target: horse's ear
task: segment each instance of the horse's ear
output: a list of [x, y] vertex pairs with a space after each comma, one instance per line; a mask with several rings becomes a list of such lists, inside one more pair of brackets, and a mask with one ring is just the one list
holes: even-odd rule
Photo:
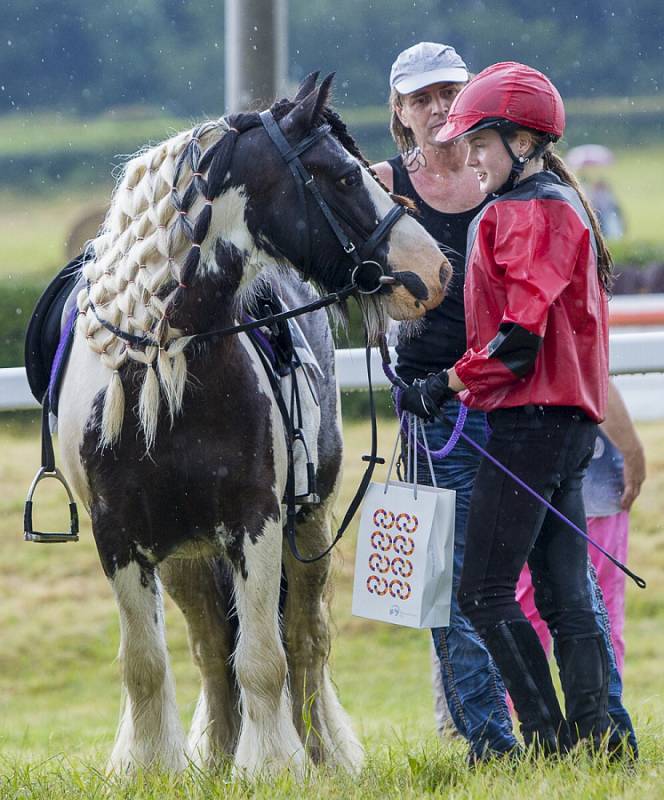
[[335, 76], [335, 72], [332, 72], [323, 79], [319, 88], [315, 104], [310, 117], [310, 126], [313, 126], [321, 115], [324, 107], [328, 104], [331, 86], [333, 80]]
[[335, 73], [332, 73], [325, 78], [318, 89], [315, 88], [304, 97], [284, 118], [280, 124], [285, 133], [289, 133], [295, 138], [304, 136], [315, 124], [328, 100], [330, 85]]
[[296, 94], [293, 99], [293, 103], [299, 103], [314, 90], [317, 81], [320, 73], [319, 71], [314, 71], [316, 72], [309, 73], [303, 80], [299, 86]]

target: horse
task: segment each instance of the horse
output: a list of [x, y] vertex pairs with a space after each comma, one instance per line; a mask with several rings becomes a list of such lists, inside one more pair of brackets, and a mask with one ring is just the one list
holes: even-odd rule
[[[315, 73], [303, 82], [293, 100], [277, 100], [266, 113], [242, 113], [207, 122], [138, 153], [124, 165], [100, 233], [90, 244], [82, 271], [84, 284], [77, 294], [73, 341], [59, 396], [58, 429], [62, 470], [88, 510], [100, 560], [119, 607], [123, 706], [108, 769], [124, 773], [149, 766], [178, 772], [192, 760], [205, 767], [230, 758], [238, 775], [255, 775], [290, 768], [300, 776], [308, 763], [327, 763], [356, 773], [364, 753], [331, 683], [328, 665], [330, 638], [326, 592], [330, 568], [330, 554], [312, 564], [302, 564], [284, 547], [282, 503], [288, 472], [284, 425], [266, 367], [246, 333], [233, 328], [267, 285], [292, 308], [349, 285], [361, 304], [368, 333], [382, 329], [388, 318], [416, 319], [441, 301], [451, 270], [435, 241], [376, 182], [341, 119], [327, 104], [332, 75], [319, 83]], [[299, 509], [296, 542], [303, 555], [314, 556], [329, 546], [343, 459], [332, 335], [326, 312], [318, 309], [299, 321], [319, 368], [282, 379], [299, 381], [309, 454], [315, 468], [320, 503]], [[179, 718], [165, 635], [163, 589], [169, 593], [186, 618], [192, 654], [201, 676], [201, 690], [188, 738]], [[283, 563], [287, 592], [280, 608]]]

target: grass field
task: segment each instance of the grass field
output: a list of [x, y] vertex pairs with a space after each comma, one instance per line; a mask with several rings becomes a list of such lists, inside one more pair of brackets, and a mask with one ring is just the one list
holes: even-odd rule
[[[664, 648], [664, 531], [662, 519], [664, 488], [664, 423], [639, 426], [647, 451], [650, 475], [632, 517], [630, 565], [650, 582], [647, 591], [627, 587], [627, 626], [626, 703], [634, 715], [644, 758], [632, 771], [579, 756], [558, 765], [527, 763], [511, 768], [495, 765], [472, 772], [465, 766], [465, 748], [457, 739], [440, 745], [434, 735], [427, 636], [424, 632], [373, 623], [349, 615], [355, 532], [350, 532], [335, 555], [335, 568], [333, 674], [341, 696], [368, 750], [368, 764], [359, 779], [315, 772], [302, 787], [286, 776], [267, 784], [232, 783], [227, 769], [211, 776], [192, 770], [179, 779], [150, 774], [122, 784], [103, 778], [104, 763], [111, 747], [119, 708], [118, 625], [112, 595], [99, 567], [86, 517], [80, 543], [46, 547], [21, 542], [22, 509], [25, 492], [39, 460], [38, 433], [34, 418], [0, 417], [0, 521], [0, 798], [141, 798], [286, 797], [356, 798], [445, 796], [452, 798], [564, 798], [572, 792], [578, 798], [659, 797], [664, 780], [664, 677], [660, 662]], [[168, 634], [183, 721], [190, 720], [198, 688], [196, 672], [189, 659], [184, 624], [177, 609], [167, 605]], [[365, 424], [346, 425], [347, 450], [343, 502], [347, 502], [358, 480], [369, 437]], [[34, 524], [47, 528], [63, 522], [63, 499], [46, 491], [38, 499]], [[381, 422], [381, 449], [385, 455], [393, 442], [394, 425]]]

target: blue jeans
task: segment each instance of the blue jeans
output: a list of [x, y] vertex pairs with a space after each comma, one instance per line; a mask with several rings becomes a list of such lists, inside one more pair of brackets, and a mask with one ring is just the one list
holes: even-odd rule
[[[451, 616], [449, 626], [432, 630], [434, 644], [440, 663], [442, 681], [448, 707], [457, 730], [467, 739], [474, 754], [480, 757], [488, 752], [505, 752], [517, 745], [505, 699], [505, 688], [498, 670], [480, 638], [464, 615], [460, 612], [456, 596], [463, 562], [466, 524], [473, 484], [481, 455], [462, 439], [445, 459], [433, 463], [437, 486], [456, 490], [455, 545]], [[608, 710], [617, 736], [627, 736], [629, 743], [636, 752], [636, 740], [630, 718], [622, 703], [622, 681], [617, 669], [602, 597], [591, 568], [589, 576], [592, 588], [593, 609], [606, 640], [610, 670]], [[424, 424], [429, 449], [438, 450], [448, 441], [458, 414], [458, 402], [449, 402], [444, 408], [445, 424], [437, 420]], [[487, 440], [486, 416], [481, 412], [469, 410], [463, 432], [483, 447]], [[418, 459], [418, 481], [423, 484], [431, 483], [427, 458], [420, 455]]]
[[622, 702], [622, 695], [623, 687], [622, 680], [617, 664], [611, 636], [609, 616], [605, 606], [602, 591], [599, 585], [596, 572], [592, 562], [588, 558], [588, 576], [597, 624], [604, 636], [607, 647], [609, 663], [608, 712], [611, 725], [609, 743], [609, 747], [616, 746], [624, 738], [635, 756], [638, 756], [638, 745], [636, 736], [630, 716]]
[[[433, 463], [437, 486], [456, 490], [456, 504], [453, 583], [450, 625], [432, 630], [434, 644], [440, 663], [442, 681], [449, 710], [456, 727], [468, 741], [474, 754], [481, 757], [488, 751], [507, 752], [517, 745], [505, 699], [506, 691], [497, 668], [481, 640], [465, 616], [461, 614], [456, 596], [463, 562], [466, 524], [474, 479], [480, 459], [479, 453], [461, 439], [445, 459]], [[450, 402], [443, 408], [447, 425], [437, 421], [424, 424], [429, 449], [438, 450], [448, 441], [459, 410], [459, 402]], [[485, 414], [469, 410], [463, 431], [480, 444], [484, 445], [486, 441]], [[418, 482], [431, 484], [427, 459], [420, 455], [418, 459]]]

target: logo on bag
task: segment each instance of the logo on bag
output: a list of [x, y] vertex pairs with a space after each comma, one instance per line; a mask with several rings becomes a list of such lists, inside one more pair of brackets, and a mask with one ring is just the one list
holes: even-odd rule
[[416, 531], [419, 523], [417, 516], [402, 512], [396, 518], [395, 522], [397, 531], [404, 531], [411, 534]]
[[[389, 592], [390, 596], [403, 601], [408, 600], [412, 594], [412, 586], [404, 579], [411, 577], [414, 569], [412, 561], [408, 557], [415, 552], [415, 541], [412, 536], [417, 531], [419, 521], [416, 515], [404, 512], [395, 515], [392, 511], [379, 507], [373, 514], [373, 522], [376, 529], [371, 534], [370, 541], [372, 548], [377, 551], [369, 555], [368, 566], [372, 573], [367, 579], [366, 585], [368, 592], [381, 597]], [[399, 614], [398, 606], [392, 605], [389, 613], [394, 616]], [[388, 581], [382, 576], [390, 572], [396, 577]], [[392, 550], [396, 555], [392, 558], [385, 554]], [[388, 532], [394, 528], [397, 532], [394, 536]]]
[[[409, 559], [405, 559], [401, 557], [397, 557], [392, 560], [391, 565], [392, 573], [397, 576], [407, 578], [411, 576], [413, 572], [413, 564]], [[371, 567], [371, 560], [370, 565]]]
[[382, 508], [378, 508], [374, 513], [373, 518], [374, 526], [387, 530], [392, 528], [395, 522], [395, 517], [393, 513]]
[[392, 537], [388, 533], [381, 531], [374, 531], [371, 536], [371, 544], [374, 549], [378, 549], [387, 552], [392, 546]]
[[388, 590], [388, 584], [386, 579], [373, 574], [367, 578], [366, 586], [369, 592], [373, 594], [374, 593], [379, 596], [384, 596]]
[[392, 579], [389, 584], [389, 591], [391, 596], [402, 600], [406, 600], [410, 597], [412, 592], [410, 584], [408, 582], [397, 579]]
[[390, 560], [387, 556], [374, 553], [369, 557], [369, 566], [372, 571], [380, 573], [386, 573], [389, 571], [391, 564]]

